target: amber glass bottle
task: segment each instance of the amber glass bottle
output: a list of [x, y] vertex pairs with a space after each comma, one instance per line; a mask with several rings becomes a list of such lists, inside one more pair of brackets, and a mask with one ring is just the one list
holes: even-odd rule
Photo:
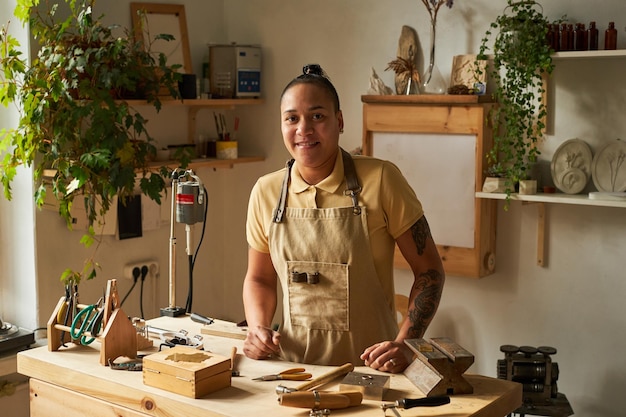
[[605, 32], [605, 40], [604, 49], [607, 50], [614, 50], [616, 49], [617, 41], [617, 29], [616, 31], [614, 22], [609, 22], [609, 26]]
[[596, 22], [592, 20], [589, 24], [588, 32], [589, 46], [589, 50], [598, 50], [598, 42], [599, 32], [596, 26]]

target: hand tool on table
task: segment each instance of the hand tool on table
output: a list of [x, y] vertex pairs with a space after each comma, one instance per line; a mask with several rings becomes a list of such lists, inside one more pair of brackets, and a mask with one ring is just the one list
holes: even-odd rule
[[232, 377], [236, 377], [240, 376], [240, 373], [236, 368], [237, 348], [238, 347], [233, 347], [232, 346], [230, 360], [231, 358], [231, 366], [230, 368]]
[[262, 377], [253, 378], [254, 381], [266, 381], [285, 380], [289, 380], [302, 381], [310, 379], [312, 376], [312, 374], [304, 372], [306, 368], [291, 368], [276, 374], [272, 374], [261, 376]]
[[276, 391], [278, 395], [291, 392], [298, 391], [304, 391], [311, 390], [327, 383], [354, 370], [354, 365], [350, 363], [347, 363], [339, 367], [317, 377], [309, 381], [294, 388], [291, 388], [280, 385], [277, 386]]
[[190, 317], [192, 321], [206, 325], [210, 325], [214, 323], [214, 319], [201, 315], [197, 313], [191, 313]]
[[309, 408], [313, 410], [324, 409], [340, 409], [360, 405], [362, 402], [363, 397], [361, 392], [356, 390], [338, 391], [315, 391], [309, 391], [295, 392], [281, 394], [278, 399], [279, 405], [302, 408]]
[[[104, 298], [100, 298], [96, 304], [87, 305], [76, 314], [72, 322], [70, 330], [70, 334], [73, 339], [80, 339], [80, 343], [83, 345], [88, 345], [93, 342], [100, 331], [102, 324], [104, 312], [103, 304], [104, 302]], [[89, 332], [89, 336], [85, 335]]]
[[444, 405], [450, 403], [450, 396], [438, 396], [436, 397], [429, 397], [414, 399], [410, 399], [406, 398], [398, 400], [393, 403], [382, 404], [381, 407], [385, 416], [386, 416], [386, 410], [390, 408], [397, 417], [401, 417], [400, 413], [397, 410], [397, 408], [406, 409], [417, 407], [432, 407]]

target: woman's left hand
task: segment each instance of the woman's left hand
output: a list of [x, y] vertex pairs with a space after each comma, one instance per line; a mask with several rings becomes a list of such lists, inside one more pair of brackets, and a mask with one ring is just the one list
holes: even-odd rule
[[365, 365], [377, 370], [393, 373], [401, 373], [410, 363], [413, 356], [412, 352], [409, 347], [402, 342], [388, 341], [384, 341], [369, 347], [359, 356], [364, 361]]

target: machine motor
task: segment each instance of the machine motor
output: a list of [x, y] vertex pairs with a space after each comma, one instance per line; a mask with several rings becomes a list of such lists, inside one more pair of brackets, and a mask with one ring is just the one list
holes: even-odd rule
[[186, 182], [182, 182], [178, 185], [176, 193], [176, 222], [191, 225], [204, 221], [204, 217], [206, 202], [206, 195], [205, 195], [202, 183], [194, 181], [190, 181]]

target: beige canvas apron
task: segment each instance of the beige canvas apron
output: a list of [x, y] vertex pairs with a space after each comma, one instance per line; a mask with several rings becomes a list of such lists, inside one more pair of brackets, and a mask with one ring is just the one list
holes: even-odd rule
[[322, 209], [312, 208], [291, 208], [287, 206], [286, 199], [292, 161], [288, 164], [282, 192], [269, 233], [270, 239], [270, 253], [283, 290], [283, 319], [280, 330], [282, 355], [285, 360], [304, 363], [331, 365], [340, 365], [348, 362], [361, 363], [359, 356], [365, 348], [383, 340], [393, 340], [397, 334], [398, 329], [392, 308], [394, 301], [386, 299], [376, 273], [370, 249], [366, 207], [358, 206], [358, 194], [360, 190], [351, 156], [342, 150], [345, 174], [348, 186], [346, 203], [352, 202], [352, 206]]

